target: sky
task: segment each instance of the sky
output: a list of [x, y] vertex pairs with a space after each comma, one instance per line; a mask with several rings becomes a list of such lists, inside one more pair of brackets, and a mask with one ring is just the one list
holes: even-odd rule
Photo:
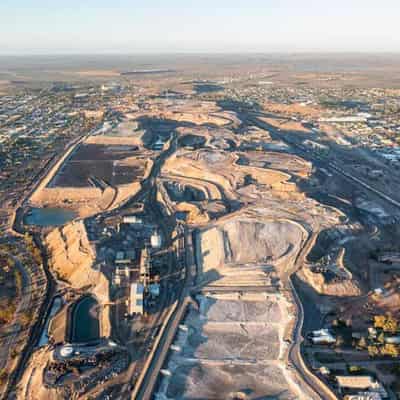
[[0, 0], [0, 54], [40, 54], [155, 53], [230, 53], [255, 52], [259, 53], [278, 52], [400, 52], [400, 0], [188, 0]]

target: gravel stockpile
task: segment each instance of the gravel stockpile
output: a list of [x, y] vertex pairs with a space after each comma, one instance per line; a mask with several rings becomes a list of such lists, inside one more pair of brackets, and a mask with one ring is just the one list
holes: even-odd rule
[[276, 366], [243, 364], [227, 365], [213, 365], [198, 363], [193, 363], [179, 366], [175, 373], [167, 391], [167, 395], [168, 399], [183, 400], [227, 400], [231, 399], [260, 400], [268, 399], [293, 400], [299, 398], [288, 390], [287, 384], [280, 368]]
[[299, 398], [287, 374], [280, 357], [282, 328], [287, 322], [278, 297], [257, 296], [250, 300], [229, 298], [225, 295], [211, 296], [197, 296], [199, 310], [191, 308], [184, 322], [185, 328], [180, 330], [174, 342], [174, 351], [170, 352], [169, 358], [163, 368], [172, 375], [166, 375], [161, 379], [155, 399], [162, 400], [223, 400], [236, 399], [251, 400], [274, 399], [290, 400]]
[[234, 300], [223, 300], [219, 299], [216, 303], [212, 298], [206, 297], [203, 301], [205, 310], [207, 315], [207, 319], [209, 322], [216, 321], [224, 321], [229, 322], [234, 321], [238, 322], [261, 321], [274, 321], [278, 322], [281, 318], [281, 311], [278, 303], [273, 299], [261, 302], [257, 301], [248, 301], [244, 300], [240, 301]]

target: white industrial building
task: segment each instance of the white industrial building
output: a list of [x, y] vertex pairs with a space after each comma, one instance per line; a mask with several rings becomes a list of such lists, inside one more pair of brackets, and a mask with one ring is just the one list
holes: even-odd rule
[[162, 244], [162, 238], [159, 232], [155, 231], [151, 236], [150, 240], [152, 248], [158, 249], [161, 248]]
[[123, 217], [123, 223], [128, 224], [143, 224], [143, 223], [142, 219], [134, 215], [127, 215]]
[[313, 331], [310, 336], [310, 340], [311, 340], [313, 344], [334, 344], [336, 341], [336, 339], [332, 333], [327, 329], [320, 329], [322, 330]]
[[143, 314], [144, 308], [144, 288], [143, 284], [139, 283], [132, 283], [130, 287], [129, 315], [136, 314]]

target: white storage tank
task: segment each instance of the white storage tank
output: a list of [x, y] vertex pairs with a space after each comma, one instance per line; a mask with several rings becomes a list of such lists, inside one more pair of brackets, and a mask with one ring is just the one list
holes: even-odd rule
[[152, 247], [157, 249], [161, 247], [162, 245], [162, 238], [159, 232], [155, 231], [151, 236], [150, 242]]
[[128, 224], [140, 224], [140, 226], [143, 222], [142, 219], [134, 215], [127, 215], [123, 217], [123, 223]]

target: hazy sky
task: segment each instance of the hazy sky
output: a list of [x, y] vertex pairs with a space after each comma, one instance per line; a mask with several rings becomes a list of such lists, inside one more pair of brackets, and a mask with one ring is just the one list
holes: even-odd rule
[[0, 0], [0, 54], [49, 53], [169, 52], [234, 52], [341, 51], [400, 51], [400, 0], [183, 0]]

